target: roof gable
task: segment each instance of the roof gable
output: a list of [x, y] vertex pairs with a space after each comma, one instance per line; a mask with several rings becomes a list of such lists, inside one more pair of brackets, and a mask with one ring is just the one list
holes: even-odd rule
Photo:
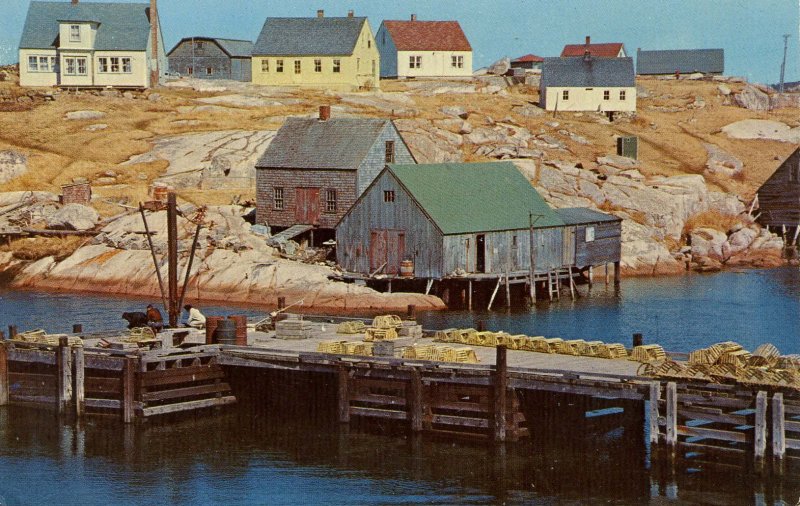
[[404, 165], [390, 164], [387, 169], [395, 176], [423, 210], [445, 235], [508, 230], [529, 229], [532, 214], [536, 228], [563, 226], [563, 221], [547, 204], [529, 182], [511, 162], [494, 162], [490, 163], [455, 163]]
[[762, 185], [759, 189], [757, 193], [766, 187], [773, 185], [782, 186], [790, 181], [791, 172], [800, 173], [800, 148], [798, 148], [786, 158]]
[[653, 50], [649, 51], [637, 50], [637, 65], [636, 69], [638, 74], [672, 74], [676, 72], [687, 73], [699, 72], [708, 73], [722, 73], [724, 69], [724, 49], [686, 49], [684, 50]]
[[349, 170], [357, 170], [378, 137], [387, 125], [392, 125], [391, 120], [367, 118], [334, 118], [323, 121], [316, 118], [288, 118], [256, 165], [259, 168], [273, 167], [278, 168]]
[[633, 62], [631, 57], [619, 58], [603, 58], [591, 57], [587, 59], [582, 57], [554, 58], [544, 58], [542, 66], [541, 86], [545, 88], [550, 87], [592, 87], [596, 86], [617, 87], [635, 87], [635, 78]]
[[315, 17], [313, 18], [267, 18], [253, 49], [252, 55], [349, 55], [353, 53], [359, 36], [366, 21], [366, 17]]
[[184, 37], [166, 54], [169, 56], [184, 43], [188, 42], [205, 41], [214, 43], [224, 52], [230, 57], [235, 58], [249, 58], [252, 52], [253, 43], [249, 41], [236, 39], [227, 39], [199, 36], [195, 37]]
[[565, 45], [560, 56], [563, 57], [567, 57], [584, 56], [587, 48], [592, 56], [601, 57], [617, 57], [625, 45], [622, 43], [591, 43], [589, 44], [573, 44]]
[[383, 22], [383, 26], [389, 33], [398, 51], [472, 51], [471, 46], [460, 25], [457, 21], [420, 21], [416, 20], [406, 21], [388, 20]]
[[73, 4], [69, 2], [39, 2], [35, 1], [30, 4], [20, 43], [20, 49], [55, 49], [59, 33], [59, 21], [78, 20], [98, 23], [94, 49], [99, 50], [133, 50], [146, 51], [150, 29], [149, 12], [149, 4], [113, 3], [86, 3]]

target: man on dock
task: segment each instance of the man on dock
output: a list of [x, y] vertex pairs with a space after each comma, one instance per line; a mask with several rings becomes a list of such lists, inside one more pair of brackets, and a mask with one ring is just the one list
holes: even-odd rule
[[199, 329], [205, 328], [206, 319], [204, 315], [196, 308], [188, 304], [183, 307], [187, 311], [188, 315], [185, 325], [189, 327], [193, 327]]
[[163, 328], [163, 318], [161, 312], [155, 307], [151, 304], [148, 304], [146, 309], [147, 321], [147, 325], [156, 333], [160, 332]]

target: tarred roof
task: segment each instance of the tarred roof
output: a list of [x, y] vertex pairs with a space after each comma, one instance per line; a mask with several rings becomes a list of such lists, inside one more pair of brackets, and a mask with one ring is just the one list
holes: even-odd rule
[[512, 63], [533, 62], [543, 62], [543, 58], [539, 56], [531, 54], [527, 54], [525, 55], [520, 57], [513, 60], [512, 59]]
[[588, 45], [584, 44], [575, 44], [565, 45], [560, 56], [563, 57], [567, 57], [584, 56], [587, 46], [589, 50], [592, 56], [603, 57], [617, 57], [624, 44], [622, 43], [592, 43]]
[[473, 51], [465, 35], [457, 21], [389, 21], [382, 22], [390, 34], [398, 51]]

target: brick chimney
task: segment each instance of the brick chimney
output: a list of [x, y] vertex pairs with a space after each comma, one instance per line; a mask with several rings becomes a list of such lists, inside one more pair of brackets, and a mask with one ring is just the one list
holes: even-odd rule
[[73, 0], [71, 1], [72, 5], [76, 5], [79, 4], [79, 0]]
[[411, 14], [411, 21], [416, 21], [417, 19], [417, 15], [415, 14]]
[[330, 119], [331, 115], [331, 109], [330, 105], [322, 105], [320, 106], [319, 107], [319, 120], [322, 121], [326, 121]]
[[590, 45], [590, 36], [587, 35], [585, 38], [585, 43], [584, 60], [588, 60], [591, 56], [589, 47]]
[[320, 9], [318, 9], [317, 12], [317, 17], [319, 18], [323, 18], [324, 16], [324, 10]]
[[348, 10], [348, 12], [347, 17], [351, 18], [354, 17], [354, 10]]

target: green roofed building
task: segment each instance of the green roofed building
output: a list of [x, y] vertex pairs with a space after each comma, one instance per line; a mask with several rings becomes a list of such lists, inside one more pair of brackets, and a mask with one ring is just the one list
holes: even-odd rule
[[[509, 278], [512, 283], [529, 283], [532, 273], [536, 280], [547, 279], [548, 273], [583, 272], [593, 265], [609, 262], [619, 262], [620, 218], [589, 210], [572, 210], [564, 214], [551, 208], [512, 162], [452, 163], [407, 165], [389, 164], [377, 177], [340, 221], [336, 228], [337, 260], [347, 277], [356, 278], [381, 274], [390, 278], [401, 276], [434, 280], [453, 279], [496, 280]], [[597, 241], [601, 252], [585, 245]], [[580, 251], [581, 265], [576, 264], [576, 251]]]

